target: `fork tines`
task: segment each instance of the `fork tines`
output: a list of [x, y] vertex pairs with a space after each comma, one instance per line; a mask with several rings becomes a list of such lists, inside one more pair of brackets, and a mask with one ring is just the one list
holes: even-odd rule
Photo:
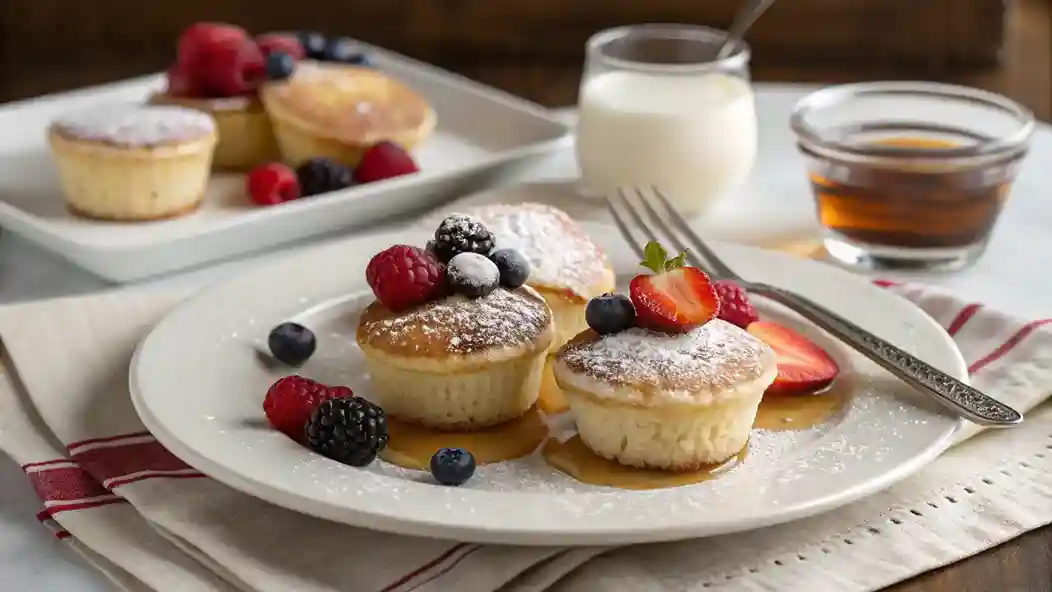
[[653, 239], [671, 245], [678, 252], [687, 251], [689, 262], [712, 275], [723, 277], [734, 277], [734, 273], [722, 263], [712, 250], [694, 232], [683, 217], [657, 187], [623, 187], [607, 197], [607, 205], [621, 234], [640, 258], [644, 260], [643, 246]]

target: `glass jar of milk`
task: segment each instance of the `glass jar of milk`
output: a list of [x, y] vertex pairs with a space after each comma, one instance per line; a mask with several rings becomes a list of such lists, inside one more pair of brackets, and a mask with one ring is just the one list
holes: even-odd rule
[[624, 186], [657, 186], [685, 215], [699, 215], [720, 199], [739, 190], [753, 166], [757, 148], [757, 125], [754, 100], [749, 78], [749, 48], [739, 42], [723, 60], [715, 57], [727, 33], [706, 27], [668, 24], [646, 24], [609, 29], [592, 36], [587, 45], [587, 57], [580, 91], [576, 149], [581, 175], [581, 193], [598, 198]]

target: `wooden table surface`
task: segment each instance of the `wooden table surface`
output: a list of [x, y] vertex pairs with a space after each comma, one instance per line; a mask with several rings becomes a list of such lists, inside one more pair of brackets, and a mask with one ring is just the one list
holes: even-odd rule
[[[1009, 41], [1004, 52], [1002, 67], [995, 70], [947, 72], [903, 71], [901, 67], [867, 67], [823, 66], [815, 64], [789, 66], [757, 58], [754, 62], [753, 75], [756, 80], [831, 83], [893, 78], [936, 79], [979, 87], [1007, 95], [1023, 103], [1044, 121], [1052, 121], [1052, 0], [1020, 0], [1007, 24]], [[890, 588], [891, 592], [963, 592], [1052, 591], [1052, 527], [1045, 527], [974, 557], [917, 577]], [[575, 103], [580, 66], [497, 64], [455, 68], [461, 73], [549, 106], [562, 106]], [[38, 80], [9, 82], [10, 93], [18, 95], [41, 92], [123, 77], [129, 74], [127, 63], [115, 65], [114, 71], [82, 72], [69, 76], [42, 71]], [[143, 64], [142, 71], [153, 69], [152, 64]]]

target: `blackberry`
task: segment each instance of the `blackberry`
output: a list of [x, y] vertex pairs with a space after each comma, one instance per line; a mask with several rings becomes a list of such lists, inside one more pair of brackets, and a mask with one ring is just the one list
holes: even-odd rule
[[470, 216], [462, 214], [452, 214], [443, 220], [436, 231], [433, 243], [433, 249], [435, 254], [443, 263], [447, 263], [455, 256], [461, 253], [475, 253], [486, 256], [494, 249], [494, 236], [482, 223]]
[[387, 423], [384, 411], [378, 406], [356, 396], [333, 399], [322, 403], [313, 411], [306, 427], [307, 443], [312, 450], [329, 458], [351, 466], [364, 467], [371, 463], [386, 446], [388, 441]]
[[329, 158], [314, 158], [302, 163], [295, 171], [301, 188], [301, 195], [306, 196], [317, 195], [350, 187], [353, 183], [353, 175], [351, 169]]

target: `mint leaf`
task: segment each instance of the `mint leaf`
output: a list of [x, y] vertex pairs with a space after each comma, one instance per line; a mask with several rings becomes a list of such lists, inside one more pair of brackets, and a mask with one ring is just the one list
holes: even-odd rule
[[645, 267], [656, 273], [661, 273], [665, 271], [665, 265], [667, 258], [667, 251], [656, 241], [650, 241], [644, 248], [644, 255], [645, 259], [639, 264]]

